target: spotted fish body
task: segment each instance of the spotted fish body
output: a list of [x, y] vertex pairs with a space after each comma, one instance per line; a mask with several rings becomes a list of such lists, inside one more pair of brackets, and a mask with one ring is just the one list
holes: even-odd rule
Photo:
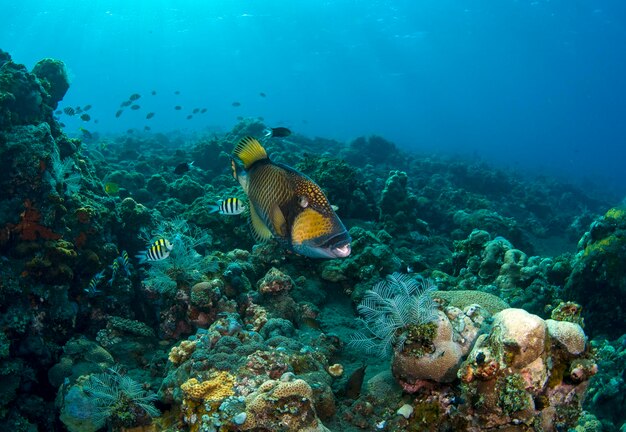
[[319, 186], [308, 177], [294, 169], [285, 165], [272, 162], [263, 148], [255, 138], [245, 137], [237, 145], [233, 153], [245, 166], [242, 171], [233, 158], [232, 165], [234, 177], [240, 182], [250, 201], [250, 219], [253, 232], [258, 241], [268, 240], [273, 237], [298, 254], [314, 258], [341, 258], [349, 255], [351, 238], [341, 221], [332, 208]]

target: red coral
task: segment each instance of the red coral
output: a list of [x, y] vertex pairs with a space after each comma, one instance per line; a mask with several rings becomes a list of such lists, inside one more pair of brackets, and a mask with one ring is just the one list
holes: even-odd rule
[[426, 380], [415, 380], [415, 382], [411, 383], [407, 381], [402, 380], [398, 380], [404, 392], [412, 394], [420, 391], [423, 389], [427, 391], [432, 390], [435, 386], [433, 382]]
[[88, 208], [81, 208], [76, 210], [75, 214], [77, 219], [79, 223], [84, 224], [89, 224], [91, 220], [91, 214]]
[[20, 215], [20, 221], [17, 225], [7, 224], [12, 233], [17, 234], [21, 240], [35, 241], [39, 238], [47, 240], [56, 240], [62, 237], [50, 229], [38, 223], [41, 219], [41, 215], [39, 211], [33, 207], [32, 203], [28, 198], [24, 202], [25, 210]]
[[87, 241], [87, 237], [86, 232], [82, 231], [75, 237], [74, 242], [76, 248], [81, 249], [83, 248]]

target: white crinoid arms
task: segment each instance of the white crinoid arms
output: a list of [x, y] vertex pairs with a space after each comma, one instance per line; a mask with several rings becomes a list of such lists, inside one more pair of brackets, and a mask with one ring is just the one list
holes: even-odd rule
[[350, 345], [366, 352], [384, 357], [390, 354], [393, 348], [401, 349], [406, 337], [402, 329], [410, 325], [420, 325], [436, 320], [438, 304], [432, 298], [431, 293], [437, 289], [432, 280], [398, 273], [394, 273], [375, 285], [373, 289], [367, 291], [357, 309], [361, 316], [360, 320], [367, 331], [357, 332], [351, 336]]

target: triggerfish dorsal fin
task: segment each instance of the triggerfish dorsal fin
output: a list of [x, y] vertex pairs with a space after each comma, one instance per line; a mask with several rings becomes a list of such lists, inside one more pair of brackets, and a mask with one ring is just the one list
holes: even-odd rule
[[239, 141], [232, 153], [241, 160], [244, 165], [244, 167], [247, 171], [255, 162], [265, 159], [268, 159], [267, 153], [257, 139], [250, 137], [244, 137]]

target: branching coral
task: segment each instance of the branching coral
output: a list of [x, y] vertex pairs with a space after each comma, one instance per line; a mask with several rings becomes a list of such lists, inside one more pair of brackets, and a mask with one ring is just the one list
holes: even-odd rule
[[392, 348], [401, 349], [408, 335], [407, 333], [409, 326], [425, 324], [434, 321], [437, 316], [437, 304], [432, 300], [431, 293], [437, 289], [431, 281], [423, 278], [416, 279], [411, 276], [395, 273], [387, 277], [387, 281], [380, 282], [371, 290], [367, 291], [358, 309], [362, 317], [361, 321], [365, 326], [367, 333], [358, 332], [352, 335], [349, 345], [383, 357], [391, 353]]

